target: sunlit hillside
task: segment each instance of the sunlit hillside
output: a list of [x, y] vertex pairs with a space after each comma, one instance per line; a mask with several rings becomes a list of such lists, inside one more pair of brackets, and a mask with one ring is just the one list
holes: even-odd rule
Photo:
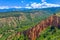
[[[24, 35], [24, 33], [23, 32], [30, 29], [30, 28], [32, 28], [37, 25], [37, 24], [40, 23], [41, 21], [45, 20], [51, 16], [55, 13], [56, 15], [60, 16], [59, 8], [56, 8], [55, 12], [54, 11], [52, 8], [50, 9], [50, 8], [47, 8], [47, 9], [34, 9], [34, 10], [32, 9], [32, 10], [25, 10], [26, 11], [0, 12], [0, 40], [29, 40], [29, 39], [27, 35]], [[53, 39], [55, 39], [55, 37], [53, 37], [54, 36], [57, 34], [56, 38], [59, 35], [59, 29], [54, 27], [54, 29], [52, 31], [49, 32], [49, 30], [51, 30], [51, 28], [47, 28], [47, 30], [44, 30], [39, 37], [36, 40], [50, 40], [53, 37]], [[56, 31], [55, 33], [54, 31]], [[52, 33], [54, 34], [52, 35]], [[47, 37], [46, 35], [48, 35]], [[43, 32], [45, 32], [43, 33]], [[54, 8], [55, 9], [55, 8]], [[58, 31], [57, 31], [58, 30]], [[54, 33], [53, 32], [54, 32]], [[58, 33], [57, 33], [58, 32]], [[46, 33], [47, 33], [47, 34]], [[51, 35], [51, 36], [50, 36]], [[52, 37], [51, 36], [52, 36]]]

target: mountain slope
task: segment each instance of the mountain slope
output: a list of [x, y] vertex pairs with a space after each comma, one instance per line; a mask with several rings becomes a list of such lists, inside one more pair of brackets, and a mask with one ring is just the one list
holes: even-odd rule
[[[38, 30], [39, 28], [37, 28], [38, 27], [37, 24], [41, 23], [42, 22], [42, 24], [44, 23], [44, 20], [49, 19], [50, 20], [49, 17], [52, 16], [53, 14], [55, 14], [55, 13], [57, 14], [57, 13], [60, 13], [59, 11], [60, 11], [60, 8], [54, 8], [55, 10], [52, 9], [52, 8], [47, 8], [47, 9], [30, 9], [30, 10], [23, 10], [23, 11], [13, 11], [13, 12], [0, 12], [0, 40], [20, 40], [21, 39], [21, 40], [25, 40], [25, 39], [28, 40], [30, 38], [30, 39], [33, 39], [33, 38], [36, 39], [37, 36], [39, 36], [40, 34], [36, 34], [36, 35], [35, 34], [33, 34], [35, 32], [35, 33], [38, 33], [38, 32], [40, 33], [39, 31], [41, 30]], [[37, 26], [36, 28], [36, 30], [34, 28], [35, 28], [35, 24]], [[48, 27], [49, 25], [45, 26]], [[32, 35], [32, 38], [31, 38], [31, 35]], [[42, 26], [44, 26], [43, 24]], [[43, 28], [41, 27], [42, 28], [41, 31]], [[28, 30], [27, 32], [26, 30]], [[33, 32], [31, 32], [32, 30]], [[25, 36], [24, 34], [26, 34]], [[35, 35], [35, 38], [34, 35]], [[55, 21], [55, 19], [54, 20]], [[31, 33], [33, 33], [31, 34]], [[36, 35], [38, 35], [36, 36]], [[50, 24], [50, 23], [49, 23]], [[55, 25], [56, 26], [56, 25]], [[35, 30], [35, 31], [34, 30]], [[25, 32], [26, 32], [26, 33]], [[31, 32], [31, 33], [30, 33]], [[33, 34], [33, 35], [32, 34]], [[27, 35], [28, 35], [28, 36]], [[30, 35], [30, 36], [29, 35]]]
[[[44, 11], [40, 10], [36, 11], [32, 10], [31, 12], [27, 11], [28, 12], [0, 12], [0, 40], [4, 40], [9, 39], [7, 40], [11, 39], [11, 40], [15, 37], [16, 33], [17, 33], [19, 36], [21, 31], [22, 32], [36, 25], [36, 23], [37, 25], [39, 21], [40, 22], [45, 19], [49, 17], [51, 15], [53, 15], [47, 11]], [[8, 38], [7, 39], [7, 37], [8, 37]]]
[[[36, 40], [36, 39], [40, 34], [41, 32], [47, 28], [49, 27], [47, 26], [54, 26], [60, 29], [60, 17], [56, 16], [57, 15], [53, 15], [47, 19], [42, 21], [38, 24], [30, 29], [24, 32], [25, 36], [26, 34], [30, 40]], [[52, 30], [53, 30], [53, 29], [52, 28]]]

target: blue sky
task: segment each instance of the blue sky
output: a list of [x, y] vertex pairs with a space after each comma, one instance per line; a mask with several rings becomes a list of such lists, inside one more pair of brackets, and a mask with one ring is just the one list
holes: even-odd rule
[[31, 5], [33, 3], [38, 4], [43, 2], [40, 1], [46, 1], [47, 3], [58, 4], [60, 5], [60, 0], [0, 0], [0, 6], [5, 6], [3, 7], [7, 6], [5, 7], [9, 6], [8, 7], [18, 6], [25, 7], [27, 5]]
[[[0, 6], [24, 6], [22, 5], [26, 6], [24, 5], [35, 2], [37, 3], [41, 3], [41, 0], [0, 0]], [[46, 0], [46, 2], [51, 3], [55, 3], [53, 4], [57, 3], [55, 4], [60, 4], [60, 0]]]

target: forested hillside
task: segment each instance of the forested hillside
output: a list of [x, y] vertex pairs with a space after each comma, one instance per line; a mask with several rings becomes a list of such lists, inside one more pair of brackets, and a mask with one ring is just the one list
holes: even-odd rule
[[[49, 9], [35, 9], [35, 10], [25, 10], [26, 11], [0, 12], [0, 40], [29, 40], [29, 37], [27, 35], [26, 36], [24, 32], [31, 29], [31, 28], [34, 28], [37, 25], [44, 20], [48, 19], [50, 16], [52, 16], [53, 14], [57, 14], [59, 16], [60, 12], [59, 12], [59, 9], [56, 9], [54, 13], [54, 10], [52, 10], [52, 8], [50, 10]], [[40, 37], [40, 36], [36, 38], [36, 40], [40, 40], [41, 39], [41, 40], [44, 40], [44, 37]], [[41, 35], [45, 36], [46, 33], [45, 30], [41, 33]], [[49, 32], [47, 32], [48, 36], [46, 37], [46, 40], [48, 40], [49, 38], [47, 38], [50, 34], [48, 34]], [[48, 31], [50, 30], [50, 28], [46, 28], [49, 29], [49, 30], [47, 30]], [[53, 29], [53, 31], [56, 29]], [[59, 14], [57, 14], [58, 12]], [[57, 29], [59, 31], [59, 30]], [[54, 28], [55, 28], [55, 27]], [[31, 30], [32, 31], [32, 30]], [[52, 31], [51, 31], [52, 32]], [[43, 33], [44, 32], [44, 33]], [[52, 34], [51, 34], [52, 35]], [[50, 39], [51, 39], [51, 38]]]

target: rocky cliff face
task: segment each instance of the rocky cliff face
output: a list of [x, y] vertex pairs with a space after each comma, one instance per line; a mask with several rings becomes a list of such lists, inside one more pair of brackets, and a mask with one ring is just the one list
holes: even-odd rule
[[49, 26], [55, 26], [59, 28], [60, 28], [60, 17], [59, 17], [55, 15], [51, 16], [47, 19], [45, 20], [44, 20], [34, 27], [31, 28], [31, 29], [24, 31], [24, 34], [28, 36], [29, 40], [36, 40], [36, 38], [40, 35], [40, 31], [41, 32], [47, 28]]

